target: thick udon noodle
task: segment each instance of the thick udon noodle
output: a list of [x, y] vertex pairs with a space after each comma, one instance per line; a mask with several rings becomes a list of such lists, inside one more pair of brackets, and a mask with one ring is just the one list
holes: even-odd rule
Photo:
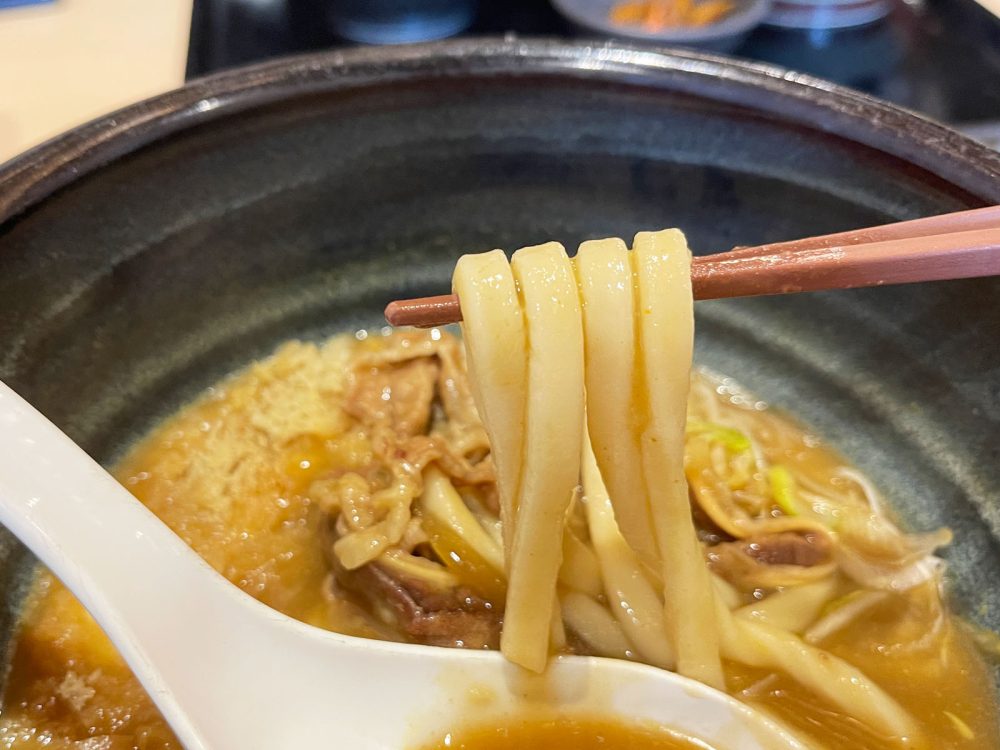
[[[573, 263], [558, 242], [517, 251], [509, 265], [502, 251], [460, 259], [453, 284], [463, 304], [463, 327], [470, 372], [490, 442], [503, 448], [494, 454], [499, 480], [508, 584], [500, 650], [513, 661], [535, 671], [543, 669], [550, 650], [550, 633], [560, 643], [558, 580], [566, 518], [582, 478], [582, 498], [612, 619], [578, 593], [567, 604], [576, 633], [606, 650], [627, 642], [641, 657], [717, 688], [725, 688], [721, 659], [785, 672], [847, 714], [887, 735], [908, 743], [918, 738], [917, 722], [865, 674], [778, 625], [732, 615], [714, 585], [695, 530], [684, 467], [684, 441], [694, 329], [689, 250], [679, 230], [637, 234], [631, 252], [619, 239], [583, 243]], [[865, 540], [871, 548], [851, 552], [874, 554], [900, 569], [915, 562], [899, 553], [917, 545], [886, 522]], [[824, 521], [786, 507], [783, 529], [828, 535], [836, 547], [847, 543]], [[925, 546], [918, 564], [930, 566], [925, 557], [933, 548]], [[615, 519], [624, 541], [615, 538]], [[642, 635], [631, 632], [642, 622]]]
[[[322, 346], [294, 343], [221, 385], [157, 429], [124, 460], [117, 476], [229, 580], [279, 610], [322, 627], [373, 637], [466, 647], [500, 647], [517, 662], [540, 670], [551, 652], [568, 651], [639, 660], [692, 675], [778, 715], [816, 747], [1000, 749], [987, 673], [943, 604], [937, 547], [950, 540], [947, 531], [908, 535], [897, 529], [873, 485], [820, 443], [727, 381], [697, 373], [688, 384], [692, 327], [687, 250], [678, 232], [640, 235], [631, 252], [617, 239], [585, 244], [572, 262], [555, 243], [519, 252], [510, 266], [500, 252], [464, 258], [455, 275], [466, 321], [469, 379], [460, 341], [442, 330], [337, 337]], [[152, 705], [89, 617], [58, 583], [44, 576], [18, 641], [0, 726], [3, 747], [177, 748]]]

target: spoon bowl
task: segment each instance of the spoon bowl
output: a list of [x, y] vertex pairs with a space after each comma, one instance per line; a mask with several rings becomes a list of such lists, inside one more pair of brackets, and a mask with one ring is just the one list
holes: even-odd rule
[[7, 386], [0, 382], [0, 520], [38, 556], [84, 604], [110, 638], [188, 750], [231, 747], [250, 748], [352, 747], [373, 749], [417, 746], [475, 711], [477, 721], [501, 721], [527, 708], [656, 723], [722, 750], [804, 749], [803, 745], [774, 722], [727, 695], [664, 670], [617, 660], [586, 657], [556, 657], [544, 675], [528, 675], [496, 653], [381, 642], [335, 634], [291, 619], [247, 595], [221, 576], [61, 431]]

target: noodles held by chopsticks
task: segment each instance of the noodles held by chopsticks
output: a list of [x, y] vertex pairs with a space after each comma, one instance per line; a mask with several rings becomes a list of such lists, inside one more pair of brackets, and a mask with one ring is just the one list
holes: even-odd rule
[[[463, 256], [458, 261], [453, 278], [454, 290], [463, 301], [464, 329], [470, 333], [464, 340], [468, 370], [477, 375], [470, 379], [476, 404], [490, 440], [490, 449], [497, 472], [497, 483], [500, 499], [500, 517], [504, 528], [513, 528], [515, 503], [520, 479], [526, 393], [526, 344], [523, 317], [513, 276], [507, 258], [500, 249], [487, 253]], [[505, 556], [510, 558], [513, 535], [504, 534]]]
[[631, 255], [637, 291], [635, 314], [637, 321], [637, 384], [634, 388], [633, 414], [645, 416], [645, 423], [639, 424], [646, 500], [650, 507], [663, 574], [666, 620], [677, 652], [678, 672], [717, 688], [724, 688], [711, 585], [694, 529], [683, 464], [686, 412], [694, 336], [693, 301], [690, 278], [690, 253], [683, 235], [677, 229], [654, 233], [644, 232], [636, 235]]
[[[730, 585], [711, 575], [694, 525], [685, 468], [686, 417], [694, 331], [689, 249], [679, 230], [638, 233], [630, 251], [616, 239], [585, 242], [572, 262], [558, 243], [521, 249], [509, 267], [501, 251], [460, 259], [452, 285], [462, 301], [464, 337], [476, 401], [493, 445], [501, 502], [507, 585], [501, 649], [510, 660], [536, 672], [544, 668], [549, 652], [563, 638], [562, 619], [597, 653], [632, 656], [725, 690], [721, 658], [789, 674], [842, 711], [903, 742], [916, 734], [912, 718], [886, 693], [855, 668], [779, 626], [802, 627], [837, 589], [831, 566], [817, 566], [823, 577], [788, 603], [814, 610], [811, 617], [798, 618], [772, 601], [772, 625], [729, 610]], [[692, 428], [714, 446], [700, 460], [741, 462], [749, 444], [737, 431], [706, 425]], [[565, 524], [580, 482], [592, 556], [580, 554]], [[830, 536], [821, 518], [790, 514], [774, 520], [789, 531]], [[794, 511], [794, 487], [775, 486], [775, 495]], [[594, 565], [598, 567], [608, 610], [597, 601]], [[571, 570], [559, 572], [564, 548], [575, 556]], [[892, 526], [884, 526], [886, 538], [899, 546]], [[737, 538], [752, 533], [734, 526]]]
[[560, 566], [565, 514], [579, 480], [579, 453], [564, 454], [561, 447], [580, 443], [583, 427], [583, 347], [578, 298], [571, 264], [561, 244], [549, 243], [522, 249], [513, 254], [512, 268], [524, 312], [528, 355], [526, 401], [521, 477], [516, 497], [509, 569], [509, 584], [500, 649], [513, 661], [539, 672], [545, 665], [548, 653], [546, 634], [555, 628], [556, 582]]
[[618, 238], [584, 242], [580, 245], [575, 261], [582, 306], [585, 347], [585, 379], [587, 391], [587, 415], [590, 438], [601, 473], [614, 501], [615, 514], [619, 528], [631, 547], [651, 566], [657, 563], [657, 548], [649, 506], [645, 499], [640, 445], [630, 425], [632, 404], [635, 397], [635, 363], [636, 357], [634, 283], [628, 249], [622, 240]]
[[[679, 672], [720, 688], [723, 683], [710, 583], [694, 530], [683, 467], [684, 426], [693, 334], [693, 305], [690, 282], [690, 254], [680, 231], [637, 234], [631, 255], [619, 239], [583, 244], [575, 272], [561, 245], [554, 243], [517, 251], [510, 267], [522, 309], [516, 310], [508, 276], [499, 252], [463, 258], [456, 269], [454, 286], [465, 304], [463, 290], [473, 296], [464, 322], [469, 362], [488, 432], [502, 441], [497, 459], [509, 581], [501, 648], [511, 660], [538, 672], [544, 667], [549, 647], [544, 635], [554, 611], [565, 512], [580, 475], [578, 447], [583, 433], [583, 385], [588, 384], [589, 432], [598, 447], [597, 465], [613, 480], [612, 502], [625, 534], [641, 559], [655, 567], [663, 580], [663, 617], [642, 618], [662, 624], [662, 646], [644, 648], [658, 664], [676, 662]], [[519, 435], [524, 448], [519, 459], [514, 458]], [[519, 409], [524, 415], [520, 434], [517, 429]], [[523, 319], [523, 341], [517, 341]], [[498, 369], [484, 372], [483, 363]]]

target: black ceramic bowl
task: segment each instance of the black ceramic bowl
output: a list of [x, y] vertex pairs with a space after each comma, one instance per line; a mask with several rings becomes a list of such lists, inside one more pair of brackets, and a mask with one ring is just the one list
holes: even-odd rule
[[[288, 337], [321, 337], [338, 330], [381, 324], [381, 307], [394, 297], [445, 291], [458, 254], [559, 238], [569, 246], [587, 237], [626, 236], [641, 228], [681, 226], [699, 253], [840, 230], [1000, 202], [1000, 156], [936, 124], [862, 95], [781, 71], [696, 54], [581, 43], [485, 40], [325, 54], [292, 59], [218, 75], [96, 121], [28, 153], [0, 170], [0, 375], [102, 461], [111, 462], [133, 439], [223, 374], [242, 366]], [[698, 304], [698, 361], [739, 380], [817, 428], [882, 486], [912, 528], [952, 525], [959, 540], [947, 553], [961, 609], [984, 625], [1000, 625], [1000, 279]], [[7, 537], [0, 567], [0, 595], [6, 604], [0, 646], [7, 643], [32, 558]]]

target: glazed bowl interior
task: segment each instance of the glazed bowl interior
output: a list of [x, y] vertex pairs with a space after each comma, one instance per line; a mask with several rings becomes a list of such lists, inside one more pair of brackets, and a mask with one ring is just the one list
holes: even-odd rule
[[[297, 59], [219, 76], [100, 121], [9, 164], [0, 174], [0, 283], [0, 378], [25, 395], [100, 460], [111, 464], [134, 439], [218, 379], [293, 337], [317, 339], [338, 331], [382, 325], [380, 310], [392, 298], [447, 291], [453, 261], [463, 252], [614, 235], [630, 237], [637, 229], [680, 226], [697, 252], [816, 234], [1000, 202], [1000, 160], [949, 131], [878, 102], [782, 74], [708, 57], [615, 47], [495, 41], [355, 52]], [[698, 363], [731, 376], [812, 426], [878, 482], [911, 528], [951, 525], [958, 541], [946, 554], [960, 611], [984, 625], [1000, 626], [1000, 346], [1000, 281], [984, 280], [698, 304]], [[7, 645], [33, 558], [5, 536], [0, 582], [5, 609], [0, 646]]]

